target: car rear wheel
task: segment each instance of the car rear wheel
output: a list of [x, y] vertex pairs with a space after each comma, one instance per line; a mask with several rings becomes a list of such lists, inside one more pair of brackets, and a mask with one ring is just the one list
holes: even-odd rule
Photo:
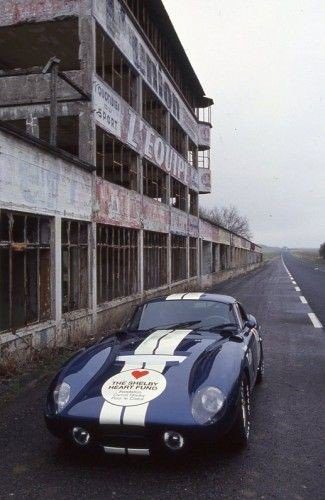
[[240, 400], [237, 412], [236, 420], [230, 433], [231, 440], [234, 445], [240, 447], [245, 447], [248, 443], [250, 434], [251, 426], [251, 416], [250, 393], [250, 389], [247, 377], [248, 376], [244, 375], [241, 381], [240, 390]]

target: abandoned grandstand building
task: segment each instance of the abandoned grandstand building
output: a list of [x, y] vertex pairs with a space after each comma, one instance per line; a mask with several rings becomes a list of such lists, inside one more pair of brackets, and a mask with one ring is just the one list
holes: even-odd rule
[[248, 240], [199, 218], [199, 195], [211, 191], [209, 156], [212, 100], [207, 98], [160, 0], [16, 0], [0, 1], [0, 347], [11, 350], [30, 345], [41, 346], [55, 342], [64, 343], [75, 335], [85, 335], [106, 330], [123, 316], [131, 306], [146, 297], [177, 291], [199, 289], [258, 265], [261, 260], [261, 249]]

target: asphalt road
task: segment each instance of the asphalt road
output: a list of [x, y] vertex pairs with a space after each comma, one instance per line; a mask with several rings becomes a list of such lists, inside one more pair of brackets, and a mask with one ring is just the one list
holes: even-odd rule
[[287, 267], [301, 291], [300, 295], [305, 297], [311, 308], [321, 322], [324, 327], [325, 325], [325, 265], [321, 266], [312, 262], [300, 259], [291, 254], [286, 252], [287, 253], [283, 253], [283, 259]]
[[238, 297], [249, 312], [256, 315], [264, 331], [264, 345], [266, 360], [265, 382], [256, 389], [253, 399], [253, 426], [250, 447], [241, 453], [225, 448], [216, 449], [214, 455], [207, 455], [203, 448], [201, 454], [181, 461], [160, 460], [152, 461], [141, 457], [135, 458], [96, 457], [77, 453], [60, 446], [45, 430], [42, 417], [42, 408], [46, 386], [44, 381], [30, 387], [0, 411], [0, 498], [35, 499], [107, 499], [111, 498], [146, 499], [188, 498], [265, 499], [308, 499], [316, 500], [325, 498], [324, 395], [325, 367], [325, 330], [313, 327], [308, 316], [308, 305], [302, 304], [279, 257], [246, 276], [232, 280], [215, 288], [219, 292], [227, 293]]

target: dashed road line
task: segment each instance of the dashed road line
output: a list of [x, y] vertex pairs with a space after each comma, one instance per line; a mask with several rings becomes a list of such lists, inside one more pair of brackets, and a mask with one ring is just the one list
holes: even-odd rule
[[317, 317], [315, 313], [311, 312], [313, 313], [308, 313], [308, 315], [315, 328], [323, 328], [323, 326], [322, 324]]
[[[319, 320], [315, 313], [311, 312], [308, 315], [312, 323], [315, 328], [323, 328], [322, 324]], [[281, 257], [282, 263], [293, 285], [296, 285], [296, 282], [285, 264], [283, 258], [282, 254]], [[304, 304], [309, 304], [304, 296], [300, 295], [299, 297], [301, 302]], [[301, 291], [300, 287], [296, 286], [294, 287], [296, 292], [300, 292], [302, 292]]]

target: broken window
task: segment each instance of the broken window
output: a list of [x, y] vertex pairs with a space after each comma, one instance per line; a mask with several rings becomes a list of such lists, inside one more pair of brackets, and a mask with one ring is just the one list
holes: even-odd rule
[[143, 159], [142, 163], [143, 167], [143, 194], [152, 198], [160, 202], [167, 203], [167, 193], [166, 189], [167, 185], [167, 175], [158, 167], [157, 167], [148, 161]]
[[51, 274], [50, 219], [46, 217], [1, 210], [0, 215], [0, 331], [15, 330], [24, 326], [51, 318]]
[[61, 232], [62, 256], [62, 309], [64, 313], [88, 307], [88, 223], [74, 220], [62, 220]]
[[208, 241], [202, 241], [202, 273], [203, 275], [210, 274], [212, 271], [212, 243]]
[[138, 289], [138, 232], [133, 229], [98, 224], [97, 227], [97, 302], [100, 304], [121, 297], [126, 297], [137, 293]]
[[189, 194], [188, 196], [189, 202], [188, 200], [189, 208], [189, 213], [195, 216], [198, 216], [198, 194], [192, 190], [189, 190]]
[[107, 134], [98, 127], [97, 128], [97, 156], [96, 154], [97, 175], [109, 181], [122, 186], [128, 189], [136, 190], [138, 189], [137, 162], [138, 155], [132, 150], [116, 139]]
[[143, 117], [162, 137], [166, 138], [167, 122], [167, 112], [165, 108], [158, 98], [155, 95], [148, 87], [144, 82], [143, 84], [143, 88], [142, 103], [143, 101], [142, 112]]
[[193, 237], [189, 237], [189, 273], [190, 277], [193, 277], [197, 275], [197, 239]]
[[197, 168], [198, 164], [198, 149], [197, 147], [191, 139], [188, 139], [188, 145], [187, 160], [189, 164], [196, 168]]
[[[58, 116], [57, 131], [57, 147], [73, 155], [78, 156], [79, 154], [79, 116]], [[50, 142], [50, 117], [46, 116], [38, 119], [39, 129], [39, 138], [46, 141], [46, 142]]]
[[170, 117], [170, 142], [173, 147], [185, 158], [187, 158], [187, 157], [186, 134], [178, 124], [174, 118]]
[[186, 237], [175, 235], [171, 235], [171, 278], [172, 282], [178, 281], [186, 279], [187, 275], [186, 256]]
[[16, 128], [16, 129], [21, 131], [26, 132], [26, 120], [24, 119], [18, 119], [16, 120], [5, 120], [5, 123]]
[[137, 75], [127, 61], [100, 28], [97, 25], [96, 30], [96, 73], [110, 86], [131, 106], [135, 109], [137, 109]]
[[144, 231], [143, 238], [143, 265], [144, 285], [144, 289], [147, 290], [159, 287], [167, 283], [167, 234], [148, 231]]
[[227, 270], [228, 268], [228, 248], [230, 248], [226, 245], [220, 244], [220, 270]]
[[218, 244], [213, 243], [212, 246], [212, 272], [218, 272], [220, 268], [220, 245]]
[[178, 181], [172, 177], [171, 178], [171, 184], [170, 188], [171, 198], [171, 204], [172, 206], [181, 210], [185, 211], [187, 210], [186, 189], [185, 185]]

